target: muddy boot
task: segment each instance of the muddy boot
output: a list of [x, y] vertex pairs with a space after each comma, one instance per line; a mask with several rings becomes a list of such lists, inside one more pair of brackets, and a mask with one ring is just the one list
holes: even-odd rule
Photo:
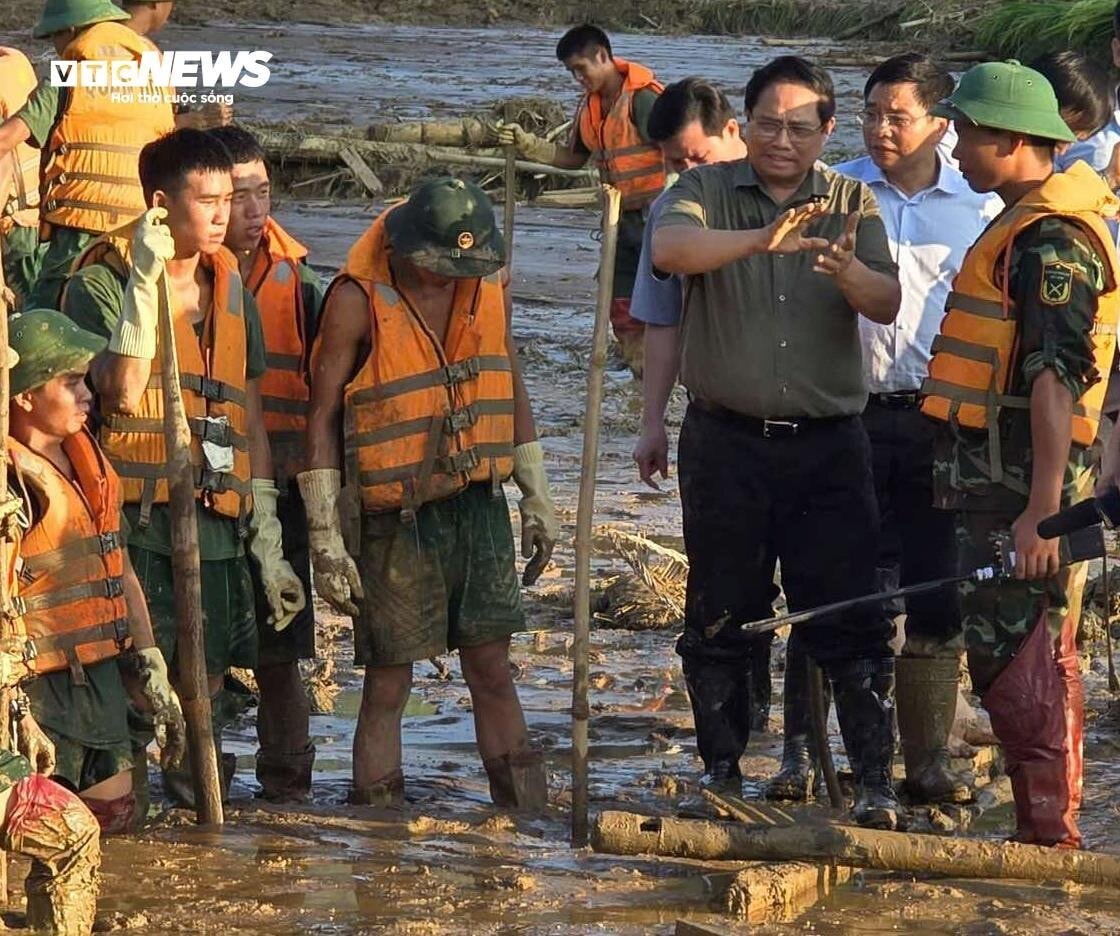
[[484, 760], [483, 765], [488, 776], [492, 803], [500, 807], [534, 811], [544, 810], [548, 804], [548, 787], [542, 751], [526, 744], [502, 756]]
[[279, 752], [260, 749], [256, 756], [256, 777], [261, 786], [257, 797], [273, 803], [306, 803], [310, 797], [312, 770], [316, 752], [314, 745], [308, 745], [305, 750], [294, 752]]
[[351, 805], [370, 806], [381, 808], [399, 807], [404, 805], [404, 783], [403, 772], [399, 769], [364, 787], [352, 787], [347, 797], [347, 803]]
[[94, 922], [100, 861], [99, 831], [96, 819], [76, 795], [40, 775], [33, 775], [18, 782], [12, 792], [9, 815], [0, 840], [3, 848], [30, 857], [31, 867], [24, 886], [27, 899], [27, 923], [29, 929], [58, 936], [90, 936]]
[[[806, 802], [814, 792], [821, 779], [811, 725], [811, 714], [808, 684], [808, 659], [794, 638], [787, 646], [786, 669], [783, 690], [783, 749], [781, 766], [765, 787], [766, 799], [800, 802]], [[826, 708], [830, 702], [831, 696], [826, 680], [825, 689]]]
[[851, 660], [829, 666], [840, 726], [856, 783], [856, 797], [852, 816], [858, 824], [866, 827], [891, 830], [896, 829], [900, 805], [893, 789], [892, 766], [895, 743], [893, 726], [894, 658]]
[[906, 770], [906, 788], [917, 803], [963, 803], [971, 801], [972, 793], [967, 781], [950, 768], [949, 738], [955, 712], [960, 665], [956, 652], [946, 655], [929, 657], [903, 655], [896, 659], [896, 691], [898, 722]]
[[741, 795], [741, 778], [739, 762], [749, 738], [751, 707], [749, 660], [715, 661], [682, 657], [682, 667], [693, 712], [698, 752], [706, 767], [706, 777], [701, 781], [706, 785], [719, 785], [721, 790]]

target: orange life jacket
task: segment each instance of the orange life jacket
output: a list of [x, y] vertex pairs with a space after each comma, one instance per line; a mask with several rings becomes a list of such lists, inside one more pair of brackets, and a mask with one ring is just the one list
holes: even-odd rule
[[[146, 209], [138, 173], [138, 154], [146, 144], [175, 128], [169, 90], [150, 85], [146, 88], [123, 89], [132, 99], [120, 99], [118, 88], [69, 87], [64, 112], [51, 133], [43, 175], [42, 221], [101, 234], [131, 221]], [[62, 52], [63, 60], [140, 60], [142, 53], [159, 51], [149, 40], [117, 22], [102, 22], [83, 30]], [[151, 103], [140, 100], [141, 93], [158, 99]]]
[[82, 431], [64, 441], [63, 450], [73, 466], [74, 480], [67, 478], [51, 461], [9, 437], [8, 453], [32, 504], [33, 521], [20, 544], [19, 594], [14, 602], [36, 652], [29, 667], [37, 674], [70, 669], [75, 684], [85, 683], [84, 667], [112, 658], [131, 645], [123, 586], [124, 557], [120, 526], [120, 483], [90, 433]]
[[1004, 407], [1029, 409], [1029, 398], [1009, 394], [1019, 356], [1020, 322], [1008, 291], [1012, 250], [1016, 235], [1046, 216], [1058, 216], [1079, 226], [1093, 243], [1105, 269], [1105, 289], [1099, 297], [1092, 338], [1094, 360], [1100, 378], [1075, 402], [1072, 421], [1072, 442], [1085, 447], [1094, 441], [1116, 344], [1120, 296], [1117, 259], [1111, 235], [1101, 215], [1116, 215], [1120, 201], [1085, 163], [1077, 162], [1064, 173], [1056, 173], [1005, 211], [971, 247], [953, 283], [939, 335], [934, 340], [928, 378], [923, 383], [922, 413], [970, 429], [987, 429], [989, 436], [990, 465], [984, 466], [991, 480], [1027, 494], [1022, 485], [1004, 476], [1001, 456], [999, 414]]
[[307, 409], [310, 396], [306, 363], [307, 325], [299, 267], [309, 252], [270, 217], [264, 228], [261, 247], [257, 253], [246, 284], [255, 297], [262, 324], [268, 367], [260, 382], [265, 427], [268, 433], [274, 471], [279, 487], [284, 490], [288, 480], [303, 469]]
[[640, 209], [653, 201], [663, 189], [666, 179], [662, 154], [657, 146], [643, 141], [633, 117], [633, 97], [639, 90], [648, 89], [660, 94], [663, 88], [649, 69], [642, 65], [615, 58], [614, 63], [623, 77], [623, 86], [609, 113], [603, 114], [601, 97], [597, 94], [585, 95], [579, 108], [578, 127], [581, 140], [599, 164], [603, 181], [617, 188], [622, 194], [622, 206], [624, 210]]
[[[20, 143], [2, 158], [11, 163], [12, 188], [5, 204], [0, 205], [0, 234], [6, 235], [14, 226], [37, 227], [38, 223], [40, 150], [26, 143]], [[26, 102], [31, 92], [37, 85], [36, 75], [30, 62], [23, 53], [14, 48], [0, 47], [0, 122], [14, 115]]]
[[[244, 313], [243, 287], [235, 257], [223, 247], [212, 255], [202, 255], [200, 264], [212, 274], [212, 301], [204, 320], [201, 342], [189, 318], [173, 309], [174, 325], [182, 395], [192, 437], [191, 454], [197, 495], [206, 507], [243, 525], [251, 508], [251, 480], [246, 411], [246, 384], [247, 340]], [[162, 368], [158, 349], [148, 382], [135, 415], [102, 412], [101, 445], [121, 478], [124, 502], [140, 504], [140, 527], [147, 526], [152, 505], [168, 503], [167, 462], [163, 424]], [[74, 270], [102, 261], [126, 277], [134, 223], [93, 242], [77, 259]], [[203, 458], [203, 441], [233, 448], [233, 468], [229, 471], [211, 471]]]
[[368, 512], [413, 511], [423, 503], [452, 496], [473, 482], [490, 481], [496, 488], [512, 473], [514, 398], [504, 296], [499, 273], [487, 278], [458, 280], [445, 341], [441, 342], [421, 316], [394, 287], [385, 229], [385, 211], [350, 250], [346, 263], [331, 287], [350, 279], [363, 289], [369, 301], [372, 352], [344, 391], [344, 436], [348, 480], [359, 483], [363, 509]]

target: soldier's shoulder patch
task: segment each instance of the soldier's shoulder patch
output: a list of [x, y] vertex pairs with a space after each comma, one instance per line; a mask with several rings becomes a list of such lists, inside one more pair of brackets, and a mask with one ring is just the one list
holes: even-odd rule
[[1041, 277], [1039, 298], [1044, 304], [1057, 306], [1067, 303], [1070, 299], [1072, 292], [1072, 286], [1076, 265], [1065, 261], [1054, 260], [1046, 262], [1043, 266]]

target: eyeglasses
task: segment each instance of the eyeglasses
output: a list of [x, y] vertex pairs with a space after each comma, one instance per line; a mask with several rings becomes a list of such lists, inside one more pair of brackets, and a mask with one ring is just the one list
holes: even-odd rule
[[825, 124], [810, 125], [802, 123], [787, 123], [783, 121], [765, 118], [750, 119], [749, 125], [759, 137], [765, 140], [777, 140], [784, 129], [792, 143], [805, 143], [821, 132]]
[[876, 111], [869, 109], [860, 112], [856, 119], [864, 129], [875, 130], [885, 123], [889, 130], [906, 131], [920, 121], [930, 118], [933, 115], [927, 114], [916, 117], [909, 115], [892, 113], [880, 114]]

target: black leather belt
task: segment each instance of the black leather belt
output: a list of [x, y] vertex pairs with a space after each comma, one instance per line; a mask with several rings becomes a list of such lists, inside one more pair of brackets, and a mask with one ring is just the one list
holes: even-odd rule
[[849, 415], [813, 418], [809, 417], [778, 417], [762, 418], [745, 415], [713, 402], [700, 398], [691, 398], [690, 405], [703, 412], [737, 427], [745, 429], [764, 438], [789, 437], [818, 428], [829, 426], [853, 418]]
[[921, 397], [920, 392], [916, 390], [909, 391], [898, 391], [886, 393], [869, 393], [869, 400], [889, 409], [914, 409], [920, 405]]

